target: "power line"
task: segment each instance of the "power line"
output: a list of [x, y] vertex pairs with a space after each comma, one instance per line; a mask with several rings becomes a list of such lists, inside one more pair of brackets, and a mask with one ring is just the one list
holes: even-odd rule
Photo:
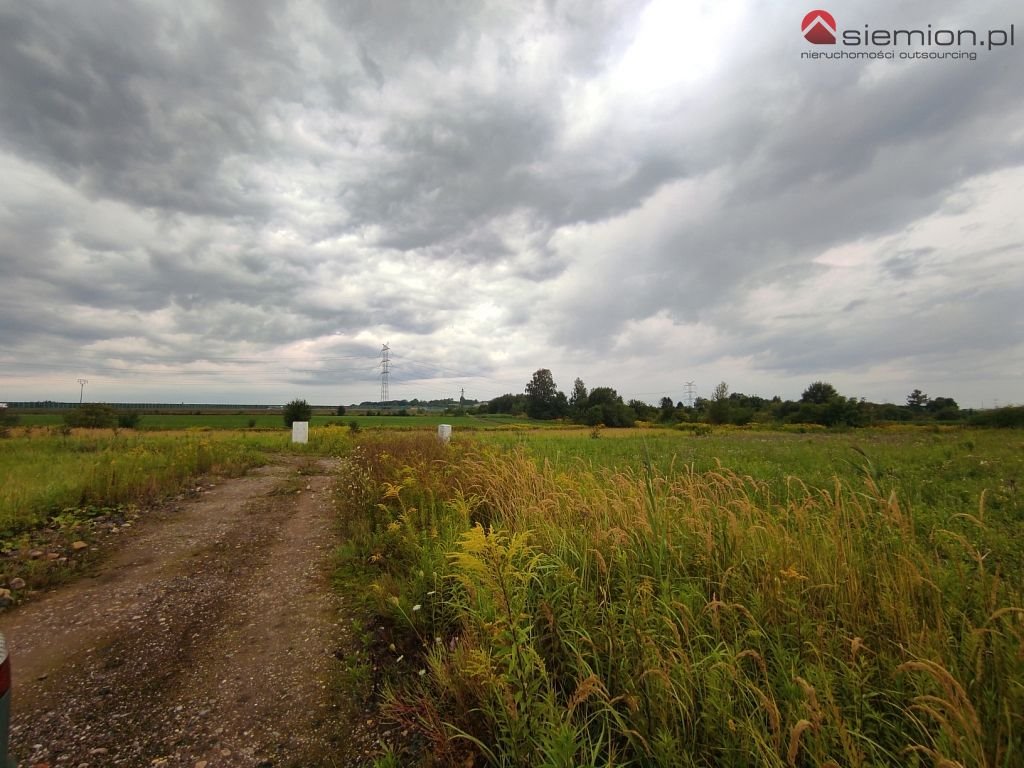
[[435, 371], [447, 373], [456, 378], [486, 378], [480, 374], [474, 374], [435, 364], [422, 361], [403, 355], [395, 355], [400, 359]]
[[[390, 401], [390, 383], [403, 384], [412, 389], [442, 393], [425, 385], [435, 381], [454, 378], [471, 379], [477, 383], [492, 384], [493, 380], [484, 373], [474, 373], [391, 353], [389, 344], [385, 344], [377, 356], [376, 365], [363, 367], [358, 361], [372, 359], [373, 355], [287, 355], [256, 357], [251, 355], [223, 356], [208, 355], [188, 361], [176, 356], [163, 358], [150, 356], [128, 362], [109, 358], [103, 361], [83, 356], [49, 361], [20, 359], [14, 356], [0, 356], [0, 363], [8, 376], [12, 375], [11, 368], [23, 369], [13, 376], [53, 375], [67, 369], [87, 367], [93, 375], [124, 382], [131, 381], [150, 385], [169, 382], [230, 382], [259, 375], [269, 382], [279, 383], [312, 377], [326, 384], [329, 378], [344, 377], [349, 384], [375, 373], [381, 376], [383, 401]], [[391, 366], [397, 356], [401, 361], [400, 371], [395, 371]], [[338, 365], [343, 361], [350, 361], [350, 365]], [[393, 372], [398, 376], [391, 382]], [[84, 392], [79, 393], [84, 401]]]
[[[381, 372], [381, 351], [375, 355], [319, 356], [314, 354], [301, 356], [205, 356], [189, 360], [179, 357], [150, 357], [119, 365], [110, 357], [106, 362], [82, 357], [51, 361], [29, 360], [14, 358], [0, 359], [0, 363], [10, 372], [11, 367], [37, 371], [58, 371], [86, 367], [96, 373], [115, 375], [139, 375], [147, 377], [207, 376], [220, 377], [248, 377], [257, 372], [267, 375], [293, 375], [297, 373], [357, 373], [367, 369]], [[465, 378], [490, 381], [486, 374], [468, 372], [399, 355], [389, 355], [389, 364], [397, 357], [409, 365], [402, 365], [406, 379], [415, 379], [417, 370], [424, 374], [419, 378]], [[308, 363], [325, 363], [374, 359], [378, 362], [367, 368], [355, 365], [342, 367], [329, 365], [319, 368], [310, 368]], [[191, 367], [203, 363], [212, 367], [200, 368]], [[213, 368], [221, 362], [226, 368]]]

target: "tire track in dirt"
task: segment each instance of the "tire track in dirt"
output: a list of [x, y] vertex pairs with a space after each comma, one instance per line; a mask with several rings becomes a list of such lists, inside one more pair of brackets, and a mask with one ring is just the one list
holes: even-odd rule
[[344, 720], [337, 707], [335, 650], [346, 642], [339, 600], [331, 593], [328, 570], [335, 537], [332, 521], [330, 459], [307, 465], [291, 456], [242, 478], [220, 481], [196, 500], [155, 516], [131, 536], [95, 576], [74, 582], [0, 619], [13, 653], [14, 679], [11, 749], [22, 765], [113, 766], [332, 766], [345, 764]]

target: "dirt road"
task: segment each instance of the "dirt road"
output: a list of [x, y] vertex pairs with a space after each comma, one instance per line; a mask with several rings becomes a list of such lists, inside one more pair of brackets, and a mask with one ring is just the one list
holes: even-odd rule
[[345, 740], [332, 686], [346, 629], [328, 582], [329, 558], [335, 542], [331, 519], [329, 459], [311, 463], [285, 458], [242, 478], [211, 481], [197, 497], [157, 513], [129, 536], [94, 576], [70, 584], [0, 618], [15, 660], [11, 750], [22, 766], [186, 766], [190, 768], [233, 766], [328, 766], [348, 764]]

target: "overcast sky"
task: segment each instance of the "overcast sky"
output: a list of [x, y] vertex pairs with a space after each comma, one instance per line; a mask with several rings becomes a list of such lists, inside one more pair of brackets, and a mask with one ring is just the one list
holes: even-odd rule
[[845, 395], [901, 403], [914, 387], [974, 407], [1024, 401], [1024, 17], [1019, 0], [831, 3], [838, 28], [1015, 29], [1016, 46], [970, 48], [977, 60], [808, 60], [800, 54], [841, 48], [807, 43], [800, 30], [808, 3], [733, 0], [642, 2], [428, 2], [0, 0], [0, 400], [77, 400], [84, 377], [86, 400], [280, 403], [299, 396], [323, 405], [378, 399], [381, 344], [390, 343], [392, 398], [488, 397], [522, 390], [534, 370], [548, 367], [566, 392], [576, 377], [643, 400], [682, 399], [687, 380], [705, 397], [723, 379], [733, 391], [795, 398], [813, 380], [829, 380]]

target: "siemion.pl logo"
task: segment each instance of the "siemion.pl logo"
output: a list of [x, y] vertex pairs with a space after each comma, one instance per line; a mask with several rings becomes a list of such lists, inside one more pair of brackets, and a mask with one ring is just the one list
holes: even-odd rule
[[[909, 59], [926, 58], [977, 59], [976, 49], [992, 50], [1007, 47], [1015, 47], [1015, 25], [1011, 23], [1008, 27], [983, 29], [939, 27], [930, 23], [903, 28], [878, 28], [868, 25], [839, 28], [833, 15], [826, 10], [816, 9], [806, 14], [801, 21], [801, 31], [805, 39], [813, 45], [837, 46], [842, 50], [834, 52], [803, 52], [800, 57], [813, 59], [866, 58]], [[854, 53], [844, 49], [868, 49]]]
[[834, 17], [828, 12], [823, 10], [812, 10], [804, 16], [801, 26], [802, 33], [807, 40], [813, 44], [820, 45], [834, 45], [836, 41], [837, 27]]

